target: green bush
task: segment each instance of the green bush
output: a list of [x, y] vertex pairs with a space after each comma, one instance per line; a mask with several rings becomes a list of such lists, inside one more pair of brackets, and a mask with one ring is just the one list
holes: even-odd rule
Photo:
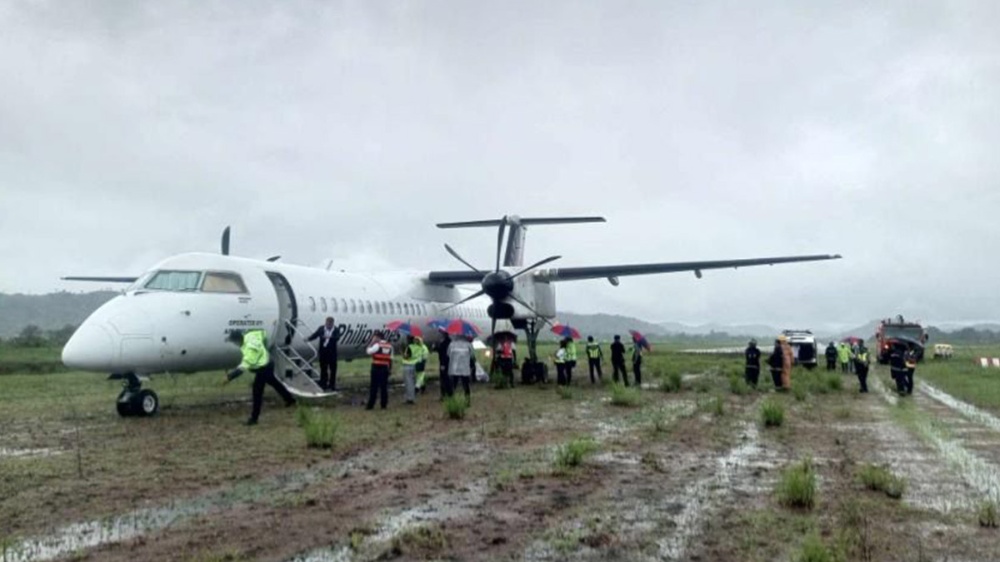
[[743, 377], [739, 375], [730, 375], [729, 380], [729, 388], [732, 393], [738, 395], [748, 395], [752, 390]]
[[660, 390], [670, 393], [682, 391], [682, 375], [676, 371], [670, 371], [665, 378], [661, 379], [659, 386]]
[[786, 469], [783, 473], [777, 485], [777, 493], [779, 501], [784, 506], [796, 508], [812, 509], [816, 502], [816, 478], [811, 459], [808, 458]]
[[980, 526], [988, 528], [997, 528], [1000, 523], [998, 520], [998, 510], [997, 503], [993, 501], [987, 501], [982, 503], [978, 511], [978, 520]]
[[582, 464], [585, 458], [597, 450], [597, 443], [588, 438], [575, 439], [556, 449], [556, 456], [554, 462], [555, 467], [560, 470], [564, 470], [576, 467]]
[[303, 429], [308, 447], [323, 448], [331, 448], [335, 443], [340, 424], [332, 413], [324, 412], [311, 408], [300, 406], [296, 412], [296, 420], [299, 426]]
[[858, 472], [858, 478], [867, 489], [884, 492], [890, 497], [898, 499], [903, 495], [906, 486], [905, 480], [893, 474], [887, 467], [870, 464], [865, 464]]
[[446, 414], [449, 419], [454, 419], [459, 420], [464, 419], [467, 410], [469, 406], [468, 402], [464, 396], [456, 396], [447, 397], [444, 401], [443, 406]]
[[766, 427], [778, 427], [783, 425], [784, 419], [784, 406], [779, 402], [772, 399], [768, 399], [762, 403], [760, 410], [761, 410], [762, 421]]
[[614, 383], [611, 388], [611, 404], [618, 406], [629, 407], [637, 407], [640, 403], [641, 397], [638, 388], [630, 387], [626, 387], [619, 383]]
[[797, 558], [797, 562], [834, 562], [835, 558], [823, 543], [817, 534], [813, 533], [806, 537], [799, 554]]

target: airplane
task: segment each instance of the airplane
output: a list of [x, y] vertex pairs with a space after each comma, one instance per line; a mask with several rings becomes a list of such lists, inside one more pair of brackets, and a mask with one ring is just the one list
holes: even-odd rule
[[[341, 337], [337, 348], [340, 359], [360, 358], [374, 331], [394, 320], [406, 320], [423, 327], [428, 345], [434, 345], [441, 336], [430, 322], [444, 318], [462, 318], [492, 335], [498, 330], [524, 330], [529, 353], [522, 366], [530, 374], [541, 374], [546, 368], [536, 355], [538, 333], [556, 317], [555, 283], [604, 278], [617, 287], [624, 276], [690, 271], [700, 279], [704, 270], [840, 259], [841, 255], [806, 255], [729, 260], [554, 268], [541, 268], [562, 256], [551, 256], [523, 267], [527, 227], [607, 222], [601, 217], [524, 218], [511, 214], [497, 219], [437, 224], [438, 228], [498, 228], [495, 266], [485, 270], [473, 266], [446, 243], [445, 250], [469, 269], [453, 271], [405, 271], [385, 273], [348, 272], [281, 263], [276, 255], [264, 260], [229, 255], [230, 228], [224, 229], [220, 253], [185, 253], [164, 259], [138, 277], [62, 277], [66, 280], [128, 283], [128, 288], [95, 311], [80, 325], [63, 349], [62, 362], [71, 369], [111, 373], [111, 378], [125, 381], [115, 404], [121, 416], [152, 416], [159, 410], [159, 398], [153, 390], [142, 388], [142, 379], [151, 374], [192, 372], [230, 368], [239, 362], [239, 350], [225, 340], [230, 330], [265, 329], [279, 376], [292, 393], [309, 399], [328, 396], [315, 381], [310, 365], [317, 351], [305, 338], [329, 316], [335, 317]], [[478, 284], [480, 289], [470, 294], [459, 287]], [[392, 332], [389, 341], [400, 342], [400, 334]]]

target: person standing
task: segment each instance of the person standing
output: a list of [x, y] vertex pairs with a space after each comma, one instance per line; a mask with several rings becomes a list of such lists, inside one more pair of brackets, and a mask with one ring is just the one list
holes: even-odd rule
[[617, 383], [619, 380], [619, 371], [626, 387], [629, 386], [628, 378], [628, 374], [625, 363], [625, 347], [622, 343], [618, 334], [613, 337], [613, 342], [610, 347], [612, 359], [611, 359], [613, 370], [613, 381]]
[[439, 360], [439, 374], [440, 396], [441, 400], [451, 395], [451, 391], [448, 350], [451, 342], [450, 336], [446, 333], [442, 333], [442, 341], [437, 344], [436, 349]]
[[420, 356], [418, 361], [415, 365], [416, 377], [416, 388], [419, 393], [423, 394], [426, 389], [426, 363], [429, 356], [429, 350], [421, 337], [415, 335], [415, 340], [419, 347]]
[[748, 384], [754, 388], [757, 388], [760, 372], [760, 360], [761, 354], [757, 346], [757, 341], [751, 338], [745, 351], [745, 379]]
[[370, 390], [366, 410], [373, 410], [377, 394], [380, 398], [380, 405], [383, 410], [387, 408], [388, 400], [388, 381], [391, 373], [392, 357], [392, 346], [384, 337], [381, 331], [376, 329], [365, 352], [372, 358], [370, 376]]
[[500, 339], [494, 353], [503, 376], [510, 388], [514, 388], [514, 366], [516, 363], [516, 348], [514, 336], [505, 334]]
[[588, 341], [585, 350], [588, 358], [589, 376], [592, 384], [595, 384], [595, 369], [597, 376], [596, 382], [600, 382], [603, 375], [601, 365], [603, 358], [603, 353], [599, 343], [595, 342], [593, 336], [588, 336]]
[[239, 346], [241, 353], [241, 361], [239, 365], [228, 373], [226, 377], [228, 383], [247, 371], [253, 372], [255, 376], [252, 387], [252, 411], [245, 425], [257, 425], [262, 406], [264, 386], [269, 385], [274, 388], [285, 402], [286, 407], [294, 405], [296, 401], [289, 391], [274, 375], [274, 365], [270, 358], [266, 343], [266, 336], [264, 330], [254, 329], [245, 333], [239, 330], [232, 330], [227, 337], [228, 341]]
[[570, 337], [565, 338], [566, 346], [566, 359], [565, 363], [566, 383], [567, 385], [571, 384], [572, 378], [572, 371], [577, 362], [577, 347], [575, 341]]
[[631, 351], [631, 355], [633, 370], [634, 380], [636, 388], [641, 388], [641, 371], [643, 355], [643, 346], [637, 341], [633, 340]]
[[782, 368], [781, 377], [782, 387], [784, 391], [789, 391], [791, 388], [791, 380], [790, 376], [792, 370], [794, 355], [791, 347], [786, 336], [783, 335], [778, 337], [782, 351]]
[[768, 359], [768, 363], [775, 389], [778, 391], [782, 391], [782, 371], [784, 362], [783, 355], [783, 350], [780, 341], [776, 339], [774, 345], [772, 352]]
[[553, 357], [553, 361], [555, 365], [557, 373], [557, 385], [561, 386], [568, 385], [566, 374], [566, 360], [567, 353], [566, 348], [567, 346], [565, 338], [559, 341], [559, 346], [556, 350]]
[[914, 387], [914, 376], [917, 363], [917, 353], [913, 346], [908, 346], [904, 354], [904, 364], [906, 368], [905, 377], [905, 386], [906, 394], [912, 395]]
[[831, 341], [826, 348], [825, 353], [827, 364], [827, 370], [832, 371], [836, 370], [836, 366], [838, 357], [838, 351], [833, 341]]
[[907, 388], [906, 378], [907, 374], [907, 369], [904, 356], [905, 356], [904, 346], [899, 343], [894, 343], [889, 357], [890, 373], [896, 384], [897, 393], [905, 396]]
[[452, 396], [454, 391], [461, 382], [467, 403], [471, 405], [471, 396], [470, 381], [473, 371], [474, 359], [473, 350], [470, 339], [464, 336], [457, 336], [450, 343], [447, 350], [450, 381], [449, 396]]
[[402, 372], [404, 383], [404, 397], [405, 403], [411, 405], [415, 403], [416, 385], [416, 364], [420, 361], [421, 353], [421, 347], [412, 335], [408, 335], [402, 355]]
[[850, 348], [846, 342], [841, 342], [839, 345], [837, 350], [838, 354], [838, 361], [839, 361], [842, 373], [848, 373], [850, 370]]
[[855, 354], [854, 363], [854, 369], [859, 381], [859, 392], [864, 393], [868, 393], [867, 380], [870, 362], [868, 351], [863, 342], [859, 344], [857, 353]]
[[339, 342], [340, 332], [335, 326], [334, 317], [327, 317], [324, 324], [315, 331], [308, 337], [307, 341], [319, 340], [318, 353], [320, 365], [320, 378], [319, 385], [323, 390], [336, 391], [336, 382], [338, 355], [337, 347]]

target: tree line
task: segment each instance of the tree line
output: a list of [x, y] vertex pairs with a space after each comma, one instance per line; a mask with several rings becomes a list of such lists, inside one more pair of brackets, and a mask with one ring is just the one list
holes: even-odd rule
[[52, 330], [44, 330], [38, 326], [33, 324], [29, 324], [23, 328], [16, 336], [6, 339], [0, 338], [0, 345], [11, 347], [24, 348], [59, 347], [63, 346], [70, 338], [76, 329], [76, 325], [66, 324], [60, 328]]

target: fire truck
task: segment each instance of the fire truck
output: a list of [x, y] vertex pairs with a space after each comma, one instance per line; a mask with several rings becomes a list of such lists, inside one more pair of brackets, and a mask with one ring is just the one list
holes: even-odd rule
[[901, 314], [893, 318], [884, 319], [878, 324], [875, 336], [878, 348], [877, 359], [880, 364], [888, 364], [893, 344], [902, 344], [915, 350], [919, 362], [923, 359], [925, 343], [929, 337], [923, 326], [918, 322], [906, 321]]

